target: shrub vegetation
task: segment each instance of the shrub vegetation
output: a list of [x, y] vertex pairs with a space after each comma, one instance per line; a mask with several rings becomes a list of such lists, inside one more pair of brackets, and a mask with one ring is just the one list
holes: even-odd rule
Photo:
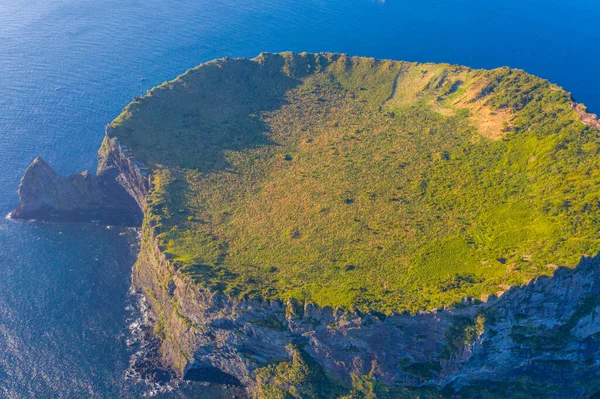
[[147, 224], [159, 230], [158, 238], [172, 256], [181, 272], [199, 284], [238, 297], [309, 301], [319, 305], [389, 313], [436, 308], [501, 290], [498, 285], [520, 284], [536, 276], [551, 273], [555, 265], [575, 266], [582, 255], [596, 253], [600, 248], [600, 156], [599, 131], [581, 123], [567, 92], [548, 82], [515, 69], [477, 70], [451, 65], [385, 61], [332, 54], [281, 54], [262, 54], [254, 59], [220, 59], [200, 66], [138, 98], [112, 123], [113, 133], [150, 171], [154, 185], [145, 211]]

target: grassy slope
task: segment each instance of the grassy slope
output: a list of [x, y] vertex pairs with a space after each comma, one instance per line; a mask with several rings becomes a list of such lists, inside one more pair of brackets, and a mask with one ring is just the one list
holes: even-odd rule
[[498, 284], [517, 284], [536, 275], [552, 273], [551, 264], [574, 266], [582, 255], [599, 251], [598, 131], [583, 125], [571, 108], [569, 95], [554, 85], [516, 70], [477, 71], [455, 66], [396, 62], [332, 55], [285, 54], [263, 55], [254, 60], [220, 60], [207, 63], [158, 88], [128, 106], [112, 124], [121, 142], [130, 146], [136, 158], [150, 166], [155, 185], [147, 211], [147, 221], [160, 229], [159, 237], [185, 273], [201, 284], [238, 296], [308, 300], [323, 305], [393, 312], [426, 309], [454, 303], [464, 297], [499, 291]]

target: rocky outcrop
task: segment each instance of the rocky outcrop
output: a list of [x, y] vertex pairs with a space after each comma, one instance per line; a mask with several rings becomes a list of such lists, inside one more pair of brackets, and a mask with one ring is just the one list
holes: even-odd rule
[[585, 124], [590, 126], [596, 129], [600, 130], [600, 118], [595, 114], [587, 112], [587, 108], [585, 105], [577, 103], [573, 101], [572, 104], [572, 108], [576, 111], [579, 116], [581, 121]]
[[142, 214], [139, 200], [145, 196], [147, 183], [137, 166], [133, 168], [132, 162], [118, 147], [116, 139], [111, 139], [107, 136], [100, 152], [97, 176], [86, 171], [68, 176], [62, 176], [57, 173], [41, 158], [36, 158], [26, 170], [18, 190], [20, 205], [10, 216], [15, 219], [33, 219], [59, 221], [92, 221], [110, 224], [129, 225], [135, 226], [141, 223]]
[[458, 366], [455, 372], [446, 376], [444, 382], [451, 382], [460, 387], [477, 382], [492, 381], [512, 381], [526, 377], [533, 381], [550, 385], [555, 384], [554, 397], [588, 398], [597, 391], [600, 378], [600, 365], [597, 360], [600, 356], [600, 256], [584, 258], [575, 270], [560, 267], [552, 277], [539, 277], [523, 288], [513, 288], [498, 300], [482, 307], [482, 313], [486, 318], [483, 332], [470, 349], [470, 353]]

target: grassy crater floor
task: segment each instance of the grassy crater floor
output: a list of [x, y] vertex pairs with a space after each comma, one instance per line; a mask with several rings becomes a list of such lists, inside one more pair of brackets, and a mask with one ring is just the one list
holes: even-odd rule
[[582, 255], [600, 251], [599, 131], [581, 123], [572, 106], [570, 95], [559, 87], [519, 70], [504, 68], [486, 71], [445, 64], [423, 64], [326, 54], [262, 54], [254, 59], [222, 59], [206, 63], [132, 101], [112, 124], [113, 135], [147, 166], [154, 184], [145, 211], [145, 224], [159, 230], [159, 239], [182, 272], [199, 284], [234, 296], [307, 300], [319, 305], [391, 313], [449, 306], [468, 296], [478, 298], [537, 276], [551, 274], [557, 265], [574, 267]]

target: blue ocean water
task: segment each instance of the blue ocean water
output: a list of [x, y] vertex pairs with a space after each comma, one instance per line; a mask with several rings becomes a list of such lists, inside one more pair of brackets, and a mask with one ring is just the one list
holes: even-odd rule
[[[252, 57], [263, 51], [332, 51], [383, 58], [456, 63], [483, 69], [506, 65], [521, 68], [563, 86], [593, 111], [600, 111], [600, 3], [591, 0], [211, 0], [1, 0], [0, 9], [0, 214], [5, 215], [18, 204], [16, 191], [20, 177], [33, 157], [40, 155], [63, 174], [96, 167], [96, 151], [103, 137], [103, 128], [132, 98], [198, 64], [216, 57]], [[124, 377], [132, 351], [127, 345], [131, 298], [128, 294], [131, 267], [135, 259], [136, 231], [89, 225], [20, 222], [0, 219], [0, 398], [136, 398], [148, 390]], [[188, 397], [182, 390], [169, 396]]]

